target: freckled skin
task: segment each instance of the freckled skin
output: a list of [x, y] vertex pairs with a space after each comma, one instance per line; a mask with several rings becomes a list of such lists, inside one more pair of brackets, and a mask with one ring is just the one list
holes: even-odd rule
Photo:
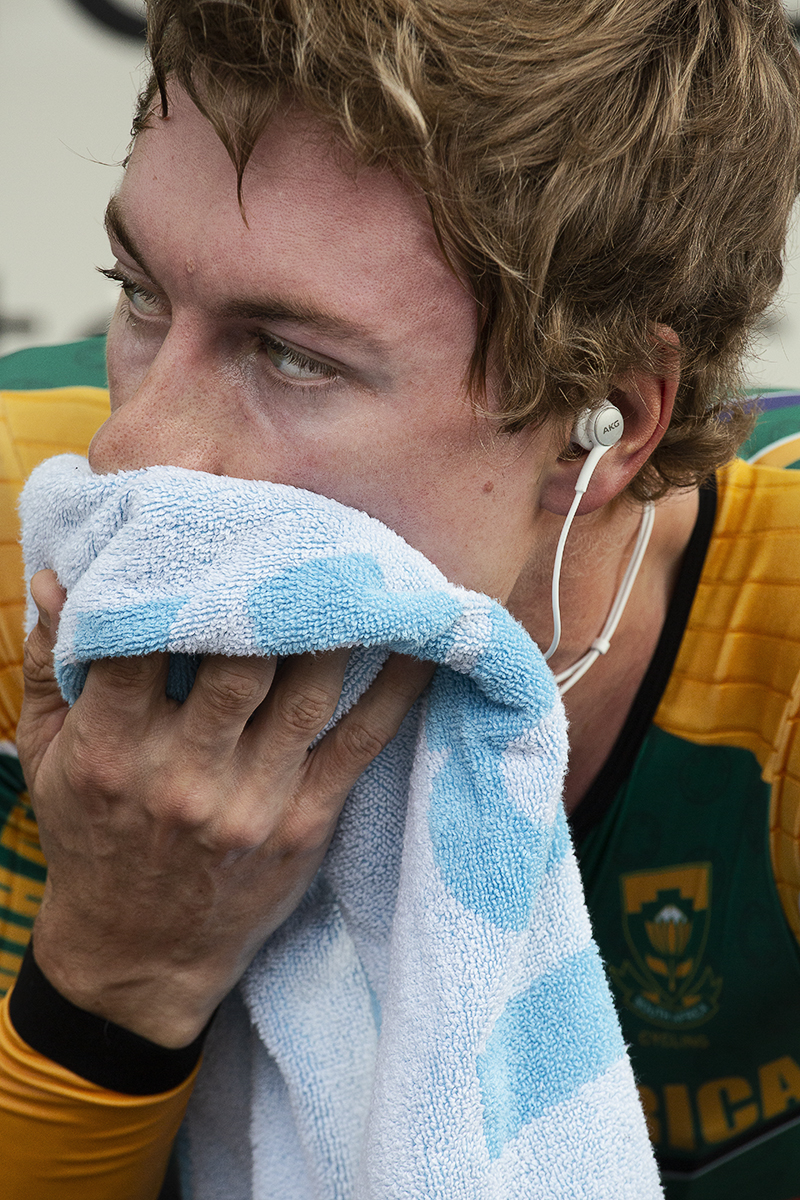
[[[160, 298], [161, 310], [132, 319], [124, 297], [109, 332], [108, 361], [113, 415], [92, 444], [90, 460], [98, 472], [163, 463], [302, 486], [362, 509], [394, 528], [457, 582], [506, 599], [535, 541], [537, 494], [550, 439], [544, 436], [498, 434], [494, 421], [475, 414], [465, 383], [476, 330], [475, 300], [442, 259], [422, 198], [385, 168], [342, 169], [343, 152], [313, 120], [296, 112], [271, 123], [243, 177], [246, 224], [238, 207], [234, 169], [214, 132], [186, 97], [177, 94], [166, 121], [157, 119], [138, 138], [118, 196], [119, 209], [143, 262], [136, 263], [117, 245], [118, 266]], [[220, 304], [255, 297], [314, 305], [343, 316], [365, 331], [350, 343], [292, 321], [272, 321], [269, 333], [341, 368], [339, 378], [301, 385], [277, 372], [258, 344], [254, 322], [218, 316]], [[197, 188], [195, 163], [203, 162], [203, 189]], [[507, 515], [501, 530], [495, 517], [500, 503]]]

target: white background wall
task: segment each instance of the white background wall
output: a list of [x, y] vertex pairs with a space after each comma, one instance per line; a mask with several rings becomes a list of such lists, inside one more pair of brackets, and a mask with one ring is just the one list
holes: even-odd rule
[[[131, 111], [141, 76], [142, 44], [112, 32], [87, 15], [75, 0], [0, 0], [0, 295], [0, 352], [7, 353], [27, 345], [71, 340], [101, 329], [113, 306], [117, 289], [92, 269], [110, 264], [101, 223], [105, 202], [119, 175], [118, 164], [126, 152]], [[800, 222], [796, 220], [790, 248], [790, 258], [778, 306], [757, 346], [748, 371], [753, 382], [763, 386], [800, 385]], [[130, 15], [142, 10], [140, 0], [112, 0], [116, 8]], [[8, 326], [29, 320], [31, 329], [15, 331]], [[800, 18], [800, 0], [786, 6]]]
[[[120, 174], [118, 164], [126, 152], [133, 102], [138, 89], [144, 44], [113, 33], [91, 18], [72, 0], [0, 0], [0, 312], [6, 323], [25, 318], [35, 323], [28, 333], [6, 332], [0, 339], [0, 350], [7, 353], [24, 345], [71, 340], [102, 328], [114, 304], [116, 286], [97, 274], [93, 267], [111, 265], [102, 225], [103, 207]], [[117, 7], [132, 14], [139, 5], [117, 0]]]

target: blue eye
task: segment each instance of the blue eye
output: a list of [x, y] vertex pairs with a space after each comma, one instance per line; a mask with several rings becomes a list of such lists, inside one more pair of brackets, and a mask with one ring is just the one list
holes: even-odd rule
[[338, 376], [337, 370], [329, 364], [309, 357], [303, 354], [268, 334], [260, 333], [259, 337], [268, 357], [277, 370], [287, 378], [301, 382], [317, 381], [321, 379], [332, 379]]
[[147, 291], [139, 285], [131, 283], [123, 285], [122, 289], [131, 307], [138, 313], [145, 315], [157, 315], [164, 310], [163, 302], [157, 297]]
[[165, 302], [160, 298], [116, 269], [98, 269], [104, 276], [119, 284], [128, 302], [130, 308], [135, 314], [146, 317], [162, 315], [167, 309]]

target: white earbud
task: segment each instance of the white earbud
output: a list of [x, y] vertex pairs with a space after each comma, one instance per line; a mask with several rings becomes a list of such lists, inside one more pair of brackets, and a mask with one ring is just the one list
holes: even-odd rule
[[588, 451], [599, 445], [610, 447], [620, 440], [624, 427], [622, 415], [619, 409], [607, 402], [597, 409], [584, 409], [578, 418], [570, 439]]
[[610, 448], [618, 443], [624, 431], [624, 423], [622, 415], [618, 408], [609, 403], [605, 403], [598, 410], [585, 409], [580, 415], [573, 430], [571, 441], [590, 452], [576, 481], [575, 490], [579, 495], [584, 495], [598, 461]]
[[573, 430], [571, 440], [589, 452], [578, 476], [575, 486], [575, 497], [562, 527], [555, 556], [551, 590], [554, 633], [551, 644], [544, 656], [546, 660], [552, 657], [560, 642], [561, 630], [559, 587], [561, 568], [565, 542], [581, 500], [587, 489], [593, 473], [601, 457], [619, 441], [624, 431], [624, 420], [618, 408], [607, 402], [597, 409], [585, 409], [580, 415]]

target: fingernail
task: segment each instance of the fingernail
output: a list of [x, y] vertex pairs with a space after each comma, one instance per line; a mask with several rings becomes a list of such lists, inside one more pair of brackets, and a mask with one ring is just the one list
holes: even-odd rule
[[50, 630], [51, 626], [51, 619], [50, 615], [34, 598], [34, 602], [36, 606], [40, 623], [45, 629]]

